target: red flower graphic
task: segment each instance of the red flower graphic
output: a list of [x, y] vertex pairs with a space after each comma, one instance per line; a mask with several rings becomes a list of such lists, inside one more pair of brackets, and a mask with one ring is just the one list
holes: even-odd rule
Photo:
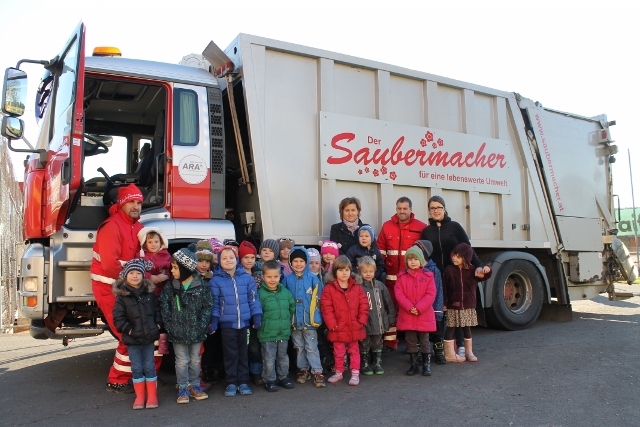
[[435, 142], [433, 143], [432, 144], [433, 149], [436, 149], [437, 148], [437, 144]]
[[385, 166], [381, 167], [381, 170], [380, 170], [383, 175], [387, 173], [387, 168]]
[[379, 171], [376, 169], [373, 170], [373, 174], [376, 178], [379, 174]]
[[365, 170], [366, 173], [369, 173], [370, 171], [369, 167], [366, 167]]
[[444, 142], [440, 137], [437, 141], [437, 142], [439, 146], [443, 146], [444, 144]]
[[428, 142], [432, 142], [433, 140], [433, 133], [429, 131], [425, 134], [426, 139]]
[[359, 169], [358, 172], [360, 175], [363, 173], [362, 169]]
[[424, 138], [422, 139], [421, 139], [420, 143], [422, 147], [426, 147], [427, 143], [427, 142]]
[[394, 172], [396, 171], [394, 171], [389, 174], [391, 175], [389, 175], [392, 180], [395, 180], [397, 177], [396, 173]]

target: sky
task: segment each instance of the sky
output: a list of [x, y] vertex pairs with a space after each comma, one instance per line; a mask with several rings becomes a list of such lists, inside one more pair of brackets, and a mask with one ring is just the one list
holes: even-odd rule
[[[58, 53], [80, 21], [86, 24], [86, 51], [89, 55], [95, 46], [117, 46], [126, 57], [177, 63], [188, 53], [201, 53], [211, 39], [223, 49], [241, 32], [374, 60], [507, 91], [517, 92], [550, 108], [586, 116], [605, 114], [618, 123], [610, 130], [619, 150], [614, 167], [614, 193], [619, 195], [621, 207], [632, 207], [632, 197], [628, 149], [633, 163], [640, 154], [634, 131], [639, 113], [640, 86], [636, 82], [638, 73], [637, 46], [640, 39], [640, 1], [546, 0], [533, 1], [505, 0], [386, 1], [326, 0], [319, 2], [271, 0], [245, 0], [237, 3], [185, 0], [177, 2], [136, 0], [101, 2], [65, 0], [24, 0], [11, 2], [0, 0], [0, 39], [4, 41], [0, 54], [0, 68], [14, 66], [19, 59], [50, 59]], [[43, 70], [38, 65], [24, 65], [29, 77], [30, 102]], [[28, 139], [35, 142], [37, 134], [32, 110], [25, 114]], [[640, 171], [631, 169], [636, 196], [635, 204], [640, 206]], [[23, 154], [13, 158], [16, 175], [21, 178]]]

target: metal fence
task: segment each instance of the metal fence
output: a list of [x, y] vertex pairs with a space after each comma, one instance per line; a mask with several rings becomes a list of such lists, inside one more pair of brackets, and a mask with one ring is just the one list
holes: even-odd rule
[[2, 141], [0, 141], [0, 298], [1, 302], [0, 323], [0, 334], [11, 330], [17, 317], [17, 292], [18, 260], [20, 259], [22, 247], [23, 199], [19, 185], [15, 178], [11, 160], [5, 139], [1, 137]]

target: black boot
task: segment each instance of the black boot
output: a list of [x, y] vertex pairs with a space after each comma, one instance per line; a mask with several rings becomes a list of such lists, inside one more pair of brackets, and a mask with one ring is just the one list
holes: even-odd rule
[[360, 353], [361, 359], [360, 369], [360, 373], [366, 375], [373, 375], [373, 371], [369, 365], [369, 354], [371, 354], [367, 351], [368, 352], [362, 352]]
[[438, 341], [433, 344], [435, 356], [435, 363], [439, 365], [443, 365], [447, 363], [446, 360], [444, 352], [444, 345], [442, 340]]
[[408, 355], [410, 356], [410, 366], [409, 370], [406, 371], [406, 375], [411, 376], [416, 375], [419, 371], [417, 360], [418, 353]]
[[379, 375], [385, 374], [384, 373], [384, 371], [381, 365], [382, 357], [382, 350], [373, 350], [373, 358], [374, 356], [372, 368], [374, 374]]
[[431, 358], [431, 354], [429, 353], [424, 353], [422, 354], [423, 364], [422, 375], [425, 376], [431, 376], [430, 363]]

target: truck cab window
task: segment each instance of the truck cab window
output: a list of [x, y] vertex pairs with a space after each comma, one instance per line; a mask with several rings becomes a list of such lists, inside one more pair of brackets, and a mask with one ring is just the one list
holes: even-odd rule
[[175, 115], [174, 132], [174, 144], [179, 145], [198, 145], [198, 102], [197, 95], [193, 90], [179, 89], [175, 89], [174, 106]]

